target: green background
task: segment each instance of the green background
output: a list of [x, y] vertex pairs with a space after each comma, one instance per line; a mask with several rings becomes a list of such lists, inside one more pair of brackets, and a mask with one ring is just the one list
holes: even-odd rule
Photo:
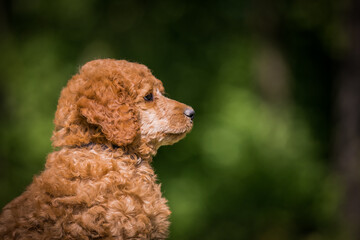
[[0, 160], [0, 208], [23, 191], [35, 175], [43, 169], [47, 154], [52, 151], [50, 139], [53, 128], [53, 118], [61, 89], [82, 64], [97, 58], [117, 58], [146, 64], [156, 77], [163, 81], [167, 93], [172, 98], [192, 106], [197, 111], [193, 131], [183, 140], [173, 146], [161, 147], [153, 163], [172, 212], [171, 239], [249, 239], [270, 240], [295, 239], [318, 240], [345, 239], [339, 208], [342, 190], [334, 166], [332, 155], [332, 133], [333, 85], [346, 44], [346, 37], [341, 26], [342, 9], [347, 5], [340, 1], [284, 0], [266, 1], [262, 0], [186, 1], [95, 0], [75, 1], [18, 0], [1, 2], [0, 75]]

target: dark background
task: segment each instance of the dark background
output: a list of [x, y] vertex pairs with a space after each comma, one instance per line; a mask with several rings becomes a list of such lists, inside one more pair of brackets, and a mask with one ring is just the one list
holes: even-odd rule
[[304, 239], [308, 240], [359, 239], [360, 220], [359, 163], [360, 159], [359, 74], [360, 55], [359, 8], [356, 0], [341, 1], [333, 0], [254, 0], [191, 1], [181, 0], [124, 0], [90, 0], [72, 1], [22, 0], [2, 1], [0, 8], [0, 208], [23, 191], [35, 175], [43, 169], [47, 154], [52, 151], [50, 139], [53, 127], [53, 118], [61, 89], [82, 64], [97, 58], [117, 58], [146, 64], [163, 83], [170, 97], [192, 106], [196, 111], [195, 128], [185, 139], [173, 146], [161, 148], [153, 162], [172, 212], [171, 239], [257, 239], [261, 240]]

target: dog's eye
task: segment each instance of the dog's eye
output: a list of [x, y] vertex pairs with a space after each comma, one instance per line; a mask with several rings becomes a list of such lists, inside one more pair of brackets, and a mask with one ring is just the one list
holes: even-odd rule
[[151, 93], [149, 94], [144, 97], [145, 101], [153, 101], [153, 94]]

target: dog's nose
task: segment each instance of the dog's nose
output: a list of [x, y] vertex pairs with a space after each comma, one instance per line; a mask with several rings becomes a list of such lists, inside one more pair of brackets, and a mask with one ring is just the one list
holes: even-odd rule
[[184, 114], [192, 120], [194, 119], [195, 115], [195, 111], [191, 108], [187, 108], [186, 110], [185, 108]]

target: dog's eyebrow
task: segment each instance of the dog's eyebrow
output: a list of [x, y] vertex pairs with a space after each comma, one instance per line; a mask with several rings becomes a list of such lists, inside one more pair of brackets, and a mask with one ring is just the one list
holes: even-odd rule
[[158, 91], [160, 92], [162, 96], [169, 97], [169, 94], [167, 92], [163, 91]]
[[167, 95], [167, 93], [163, 90], [158, 89], [160, 88], [156, 88], [156, 92], [159, 93], [164, 96], [165, 95]]

